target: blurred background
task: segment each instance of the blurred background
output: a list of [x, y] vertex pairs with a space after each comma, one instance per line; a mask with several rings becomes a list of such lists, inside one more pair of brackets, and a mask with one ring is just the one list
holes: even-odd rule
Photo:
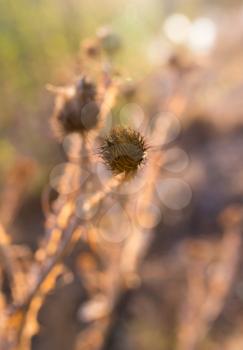
[[[1, 163], [2, 175], [19, 154], [33, 157], [42, 163], [42, 171], [52, 160], [50, 156], [50, 144], [52, 140], [47, 121], [51, 112], [53, 99], [44, 87], [49, 82], [55, 85], [69, 83], [80, 68], [78, 58], [81, 40], [94, 34], [100, 26], [109, 24], [120, 34], [124, 41], [124, 46], [117, 60], [133, 77], [143, 77], [153, 69], [155, 64], [159, 65], [159, 60], [165, 59], [167, 47], [172, 44], [179, 46], [183, 43], [189, 20], [193, 22], [201, 18], [206, 18], [214, 23], [206, 23], [206, 28], [199, 26], [193, 30], [200, 31], [201, 37], [197, 37], [198, 33], [194, 33], [190, 45], [196, 46], [195, 42], [203, 40], [214, 41], [214, 25], [223, 25], [227, 36], [240, 36], [236, 23], [233, 29], [231, 24], [235, 23], [234, 16], [240, 21], [241, 2], [236, 0], [230, 1], [161, 1], [157, 0], [123, 1], [100, 1], [91, 0], [87, 2], [71, 0], [36, 1], [25, 0], [20, 3], [13, 1], [1, 1], [0, 8], [0, 18], [1, 30], [0, 35], [1, 84], [0, 88], [1, 108]], [[168, 33], [168, 25], [164, 29], [164, 21], [174, 13], [183, 13], [186, 17], [179, 18], [179, 23], [175, 24], [174, 33]], [[36, 187], [41, 179], [36, 180]], [[43, 135], [46, 141], [43, 144]]]
[[[180, 131], [172, 144], [181, 150], [165, 172], [167, 178], [178, 178], [190, 186], [192, 197], [183, 205], [174, 208], [169, 198], [177, 195], [173, 182], [162, 202], [165, 207], [162, 220], [155, 229], [155, 237], [141, 269], [142, 287], [128, 297], [121, 314], [118, 328], [106, 349], [173, 350], [239, 350], [243, 348], [243, 290], [241, 229], [242, 223], [243, 129], [243, 5], [241, 0], [133, 0], [129, 1], [115, 0], [37, 0], [7, 1], [1, 0], [0, 5], [0, 181], [1, 198], [0, 211], [1, 222], [6, 223], [16, 244], [25, 243], [34, 251], [44, 230], [44, 219], [42, 207], [43, 192], [49, 180], [49, 175], [54, 166], [63, 160], [63, 152], [57, 144], [50, 129], [49, 119], [53, 109], [54, 97], [45, 89], [48, 83], [58, 86], [71, 84], [82, 71], [81, 43], [85, 38], [94, 36], [100, 26], [109, 25], [121, 37], [122, 49], [114, 58], [114, 63], [126, 78], [139, 83], [142, 92], [138, 104], [144, 103], [153, 114], [153, 103], [159, 105], [168, 91], [174, 90], [174, 112], [179, 111]], [[74, 336], [75, 328], [72, 311], [68, 310], [61, 325], [55, 329], [55, 320], [43, 318], [42, 323], [52, 327], [52, 336], [47, 332], [33, 340], [33, 349], [70, 349], [64, 343], [60, 344], [55, 337], [63, 326], [68, 339]], [[68, 292], [72, 300], [78, 300], [78, 289], [74, 286], [69, 287]], [[58, 301], [51, 300], [47, 314], [57, 312]], [[9, 202], [14, 202], [15, 207], [6, 209]], [[15, 216], [8, 218], [8, 210]], [[62, 294], [59, 300], [66, 300]]]

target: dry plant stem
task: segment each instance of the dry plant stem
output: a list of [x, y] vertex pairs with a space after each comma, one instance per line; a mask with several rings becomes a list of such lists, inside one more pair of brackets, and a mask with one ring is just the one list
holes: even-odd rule
[[219, 244], [219, 261], [212, 274], [208, 279], [207, 283], [205, 283], [205, 270], [208, 262], [206, 261], [201, 267], [200, 263], [196, 262], [194, 267], [188, 267], [188, 287], [187, 296], [185, 302], [186, 312], [184, 312], [180, 321], [178, 329], [178, 341], [176, 349], [179, 350], [195, 350], [200, 343], [201, 340], [205, 337], [213, 323], [220, 313], [225, 303], [225, 300], [231, 287], [237, 268], [240, 256], [240, 250], [242, 246], [242, 241], [241, 232], [238, 230], [227, 229], [224, 234], [224, 236]]
[[125, 180], [125, 178], [124, 174], [120, 174], [115, 177], [111, 178], [108, 182], [104, 187], [104, 189], [98, 192], [85, 202], [83, 206], [83, 210], [84, 212], [88, 212], [99, 203], [110, 193], [115, 189], [119, 187]]
[[[139, 284], [139, 278], [137, 273], [137, 269], [141, 260], [145, 254], [152, 238], [150, 230], [143, 229], [145, 230], [136, 230], [127, 240], [121, 252], [119, 271], [114, 269], [112, 278], [114, 282], [112, 288], [109, 292], [107, 298], [109, 300], [110, 308], [110, 312], [106, 319], [102, 321], [102, 325], [101, 327], [103, 336], [102, 336], [100, 345], [94, 349], [105, 350], [110, 346], [115, 332], [119, 327], [119, 322], [121, 321], [120, 312], [124, 308], [128, 301], [128, 298], [132, 289], [136, 288]], [[144, 210], [147, 210], [150, 203], [152, 202], [155, 191], [154, 185], [158, 176], [159, 176], [162, 163], [163, 163], [163, 159], [160, 154], [154, 154], [151, 159], [151, 161], [147, 169], [146, 177], [148, 181], [145, 188], [141, 192], [138, 197], [143, 205]]]
[[19, 265], [16, 260], [13, 256], [9, 254], [11, 241], [8, 235], [5, 231], [2, 225], [0, 223], [0, 261], [8, 277], [10, 284], [11, 291], [11, 295], [14, 301], [18, 301], [21, 300], [22, 294], [22, 288], [21, 283], [23, 283], [23, 277], [22, 272], [20, 269]]
[[[136, 229], [133, 234], [128, 239], [123, 250], [121, 260], [121, 272], [123, 273], [125, 281], [127, 279], [128, 286], [129, 284], [129, 279], [136, 275], [137, 268], [141, 259], [142, 259], [147, 250], [149, 244], [152, 238], [151, 232], [148, 233], [149, 229], [142, 229], [138, 231]], [[149, 156], [151, 157], [149, 166], [147, 168], [146, 179], [147, 179], [145, 188], [139, 193], [138, 198], [139, 203], [145, 212], [149, 211], [149, 205], [153, 202], [153, 198], [155, 194], [155, 184], [157, 179], [160, 175], [161, 168], [163, 163], [163, 156], [159, 152]]]
[[[25, 350], [29, 337], [25, 329], [29, 322], [28, 321], [29, 317], [31, 317], [33, 313], [37, 314], [38, 310], [32, 310], [32, 306], [35, 305], [35, 299], [39, 299], [40, 295], [43, 300], [47, 293], [55, 284], [55, 280], [57, 276], [54, 270], [57, 265], [61, 263], [66, 251], [67, 250], [77, 227], [81, 223], [81, 219], [74, 217], [73, 220], [63, 233], [62, 237], [57, 248], [56, 254], [49, 258], [46, 264], [40, 272], [40, 276], [37, 281], [35, 285], [24, 304], [20, 308], [24, 310], [23, 320], [22, 320], [17, 337], [17, 342], [21, 344], [25, 344], [19, 349]], [[51, 283], [49, 283], [49, 288], [42, 291], [42, 287], [48, 279], [51, 279]], [[41, 306], [41, 303], [38, 305]], [[53, 276], [50, 275], [53, 274]]]
[[[56, 252], [58, 244], [61, 239], [62, 235], [62, 231], [66, 226], [71, 215], [72, 215], [74, 207], [70, 201], [68, 206], [67, 204], [67, 196], [61, 193], [56, 201], [55, 205], [56, 209], [55, 213], [49, 213], [49, 220], [51, 220], [51, 230], [47, 230], [45, 240], [45, 249], [41, 248], [36, 252], [37, 259], [42, 261], [46, 259], [48, 255], [52, 255]], [[80, 174], [73, 174], [73, 169], [68, 167], [70, 165], [78, 163], [77, 167], [75, 167], [75, 171], [82, 171], [81, 169], [79, 170], [78, 166], [84, 162], [85, 157], [87, 157], [86, 150], [86, 139], [81, 139], [78, 135], [74, 135], [71, 139], [71, 144], [68, 156], [70, 163], [66, 165], [66, 168], [63, 175], [60, 180], [60, 186], [65, 186], [67, 183], [70, 188], [71, 195], [69, 195], [74, 202], [79, 191], [72, 191], [72, 189], [78, 188], [78, 184], [73, 182], [79, 181]]]
[[[11, 259], [8, 253], [8, 248], [10, 244], [10, 240], [4, 229], [0, 223], [0, 260], [1, 264], [5, 270], [7, 274], [9, 280], [12, 285], [14, 278], [13, 268], [13, 264]], [[13, 291], [10, 292], [13, 293]]]
[[117, 86], [113, 84], [106, 91], [104, 99], [102, 103], [100, 114], [99, 128], [103, 127], [104, 125], [104, 123], [108, 115], [112, 108], [115, 104], [118, 92], [118, 88]]
[[[25, 328], [28, 323], [28, 315], [31, 315], [31, 305], [34, 305], [34, 300], [40, 296], [42, 287], [47, 280], [50, 275], [55, 267], [62, 262], [63, 257], [64, 257], [75, 234], [77, 229], [82, 223], [82, 219], [74, 215], [69, 221], [66, 228], [63, 232], [56, 254], [49, 258], [47, 262], [41, 271], [41, 274], [32, 290], [24, 304], [20, 306], [20, 309], [24, 310], [23, 320], [22, 320], [17, 337], [18, 343], [22, 344], [26, 344], [28, 340], [29, 336], [26, 336]], [[83, 211], [87, 213], [95, 206], [101, 201], [114, 189], [119, 186], [124, 180], [124, 176], [117, 176], [109, 181], [105, 189], [99, 192], [93, 196], [84, 204]], [[51, 279], [55, 279], [55, 273], [53, 278], [53, 275]], [[49, 289], [43, 292], [46, 293]], [[23, 350], [27, 349], [23, 347]]]
[[101, 104], [99, 116], [99, 122], [97, 127], [96, 130], [90, 132], [90, 135], [87, 136], [89, 145], [93, 145], [95, 140], [98, 135], [98, 133], [101, 129], [105, 127], [105, 123], [111, 111], [115, 104], [118, 93], [118, 88], [116, 84], [111, 84], [111, 86], [105, 91], [103, 100]]

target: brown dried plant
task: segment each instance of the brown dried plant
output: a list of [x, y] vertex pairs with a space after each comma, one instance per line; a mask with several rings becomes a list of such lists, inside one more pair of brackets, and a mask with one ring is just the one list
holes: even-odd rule
[[[121, 296], [130, 288], [136, 287], [139, 280], [137, 273], [138, 262], [145, 252], [149, 242], [147, 232], [137, 229], [131, 229], [134, 225], [132, 219], [123, 225], [122, 230], [131, 232], [125, 241], [118, 244], [115, 249], [100, 238], [100, 227], [98, 217], [90, 219], [93, 210], [99, 208], [109, 208], [109, 200], [114, 199], [127, 211], [131, 210], [135, 199], [139, 201], [139, 209], [145, 220], [152, 220], [144, 215], [155, 194], [154, 186], [162, 163], [161, 153], [150, 152], [144, 137], [140, 132], [129, 127], [116, 127], [107, 132], [105, 137], [99, 135], [111, 111], [115, 106], [119, 96], [123, 96], [124, 84], [121, 84], [121, 78], [112, 77], [112, 69], [99, 72], [96, 84], [88, 78], [85, 70], [83, 76], [75, 85], [64, 88], [55, 87], [48, 85], [48, 89], [56, 94], [56, 106], [51, 120], [58, 141], [63, 142], [67, 137], [71, 144], [68, 150], [68, 162], [58, 184], [59, 197], [46, 213], [46, 231], [42, 243], [35, 253], [28, 268], [23, 268], [18, 257], [18, 251], [14, 255], [9, 237], [2, 226], [0, 233], [1, 245], [0, 254], [2, 263], [1, 270], [1, 284], [6, 279], [12, 291], [9, 299], [2, 291], [0, 300], [1, 314], [0, 332], [1, 350], [30, 350], [32, 336], [40, 330], [36, 317], [50, 290], [54, 289], [58, 280], [66, 275], [65, 261], [82, 241], [89, 250], [88, 257], [96, 262], [97, 256], [102, 264], [96, 267], [90, 280], [85, 267], [80, 277], [89, 298], [79, 309], [79, 320], [90, 325], [77, 337], [76, 349], [101, 349], [106, 343]], [[108, 29], [102, 29], [98, 34], [97, 41], [106, 63], [120, 46], [120, 39]], [[144, 162], [147, 157], [147, 163], [144, 167], [144, 181], [147, 189], [136, 193], [131, 203], [129, 195], [122, 197], [118, 194], [125, 184], [135, 180]], [[106, 164], [111, 171], [106, 183], [100, 184], [96, 171], [97, 161]], [[93, 60], [99, 50], [85, 45], [86, 54]], [[87, 251], [81, 247], [78, 252], [79, 261], [86, 259]], [[111, 229], [108, 219], [103, 229], [107, 232]], [[88, 170], [92, 174], [83, 182], [84, 174]], [[117, 221], [121, 220], [119, 212], [115, 217]], [[81, 194], [85, 200], [78, 200]]]

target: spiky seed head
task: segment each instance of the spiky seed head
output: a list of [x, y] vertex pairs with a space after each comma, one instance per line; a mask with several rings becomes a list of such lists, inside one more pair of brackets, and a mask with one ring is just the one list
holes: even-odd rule
[[52, 124], [55, 132], [58, 137], [62, 137], [68, 134], [76, 132], [83, 134], [89, 131], [97, 126], [98, 122], [98, 117], [100, 109], [98, 104], [96, 100], [96, 88], [94, 84], [89, 80], [83, 76], [77, 83], [74, 88], [74, 92], [70, 95], [71, 94], [61, 94], [57, 96], [56, 108], [53, 115], [52, 120]]
[[127, 177], [133, 176], [137, 171], [140, 166], [146, 159], [147, 148], [144, 137], [137, 131], [130, 128], [126, 127], [119, 126], [112, 129], [110, 133], [104, 140], [104, 142], [100, 149], [100, 154], [103, 160], [110, 170], [115, 174], [125, 173]]

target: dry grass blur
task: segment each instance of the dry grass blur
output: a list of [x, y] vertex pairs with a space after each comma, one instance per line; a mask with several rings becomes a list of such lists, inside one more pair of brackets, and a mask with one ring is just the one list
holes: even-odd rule
[[[243, 280], [242, 271], [243, 167], [242, 153], [243, 91], [242, 7], [236, 3], [235, 8], [216, 10], [212, 22], [207, 18], [191, 27], [188, 41], [178, 40], [189, 19], [178, 17], [184, 26], [175, 34], [168, 14], [165, 30], [170, 40], [156, 36], [147, 43], [149, 47], [147, 57], [137, 55], [138, 66], [126, 51], [126, 38], [121, 38], [111, 27], [103, 27], [94, 35], [83, 40], [75, 57], [64, 61], [71, 66], [56, 71], [67, 83], [57, 87], [46, 81], [46, 87], [54, 105], [52, 109], [46, 105], [40, 109], [49, 111], [50, 124], [44, 116], [45, 125], [38, 136], [43, 153], [13, 155], [9, 145], [2, 144], [3, 175], [1, 180], [0, 217], [0, 350], [70, 350], [149, 350], [239, 350], [243, 348]], [[217, 29], [216, 39], [211, 32], [213, 23]], [[50, 176], [46, 177], [46, 165], [49, 161]], [[64, 155], [58, 156], [59, 145]], [[199, 29], [203, 22], [203, 37]], [[43, 155], [50, 160], [41, 162]]]

